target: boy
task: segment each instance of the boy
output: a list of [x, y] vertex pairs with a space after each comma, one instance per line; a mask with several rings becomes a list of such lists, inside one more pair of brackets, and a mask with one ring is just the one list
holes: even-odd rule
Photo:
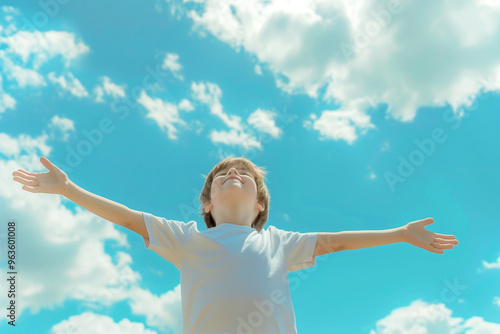
[[43, 156], [40, 161], [50, 171], [46, 173], [35, 173], [19, 170], [13, 172], [14, 180], [23, 184], [22, 189], [36, 193], [52, 193], [62, 195], [106, 220], [125, 227], [142, 236], [146, 246], [176, 266], [181, 271], [181, 287], [184, 333], [216, 334], [251, 333], [297, 333], [287, 273], [314, 266], [316, 256], [339, 251], [369, 247], [399, 242], [407, 242], [432, 252], [441, 254], [459, 243], [454, 236], [439, 234], [425, 230], [424, 226], [433, 223], [432, 218], [415, 221], [398, 228], [378, 231], [347, 231], [335, 233], [323, 233], [315, 232], [303, 233], [281, 230], [271, 225], [263, 229], [268, 217], [270, 196], [264, 181], [267, 172], [244, 157], [228, 158], [218, 163], [206, 177], [200, 200], [207, 230], [199, 231], [195, 221], [184, 222], [167, 219], [144, 212], [134, 210], [86, 191], [70, 181], [66, 174]]

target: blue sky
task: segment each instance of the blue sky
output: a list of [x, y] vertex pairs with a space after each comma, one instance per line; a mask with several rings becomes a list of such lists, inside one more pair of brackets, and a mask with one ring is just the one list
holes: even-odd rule
[[[197, 202], [206, 175], [223, 157], [244, 155], [269, 171], [267, 178], [271, 197], [268, 225], [291, 231], [324, 232], [389, 229], [432, 216], [435, 221], [426, 229], [456, 236], [460, 244], [440, 255], [403, 243], [334, 253], [318, 257], [315, 267], [289, 274], [298, 333], [443, 333], [500, 333], [500, 216], [499, 97], [500, 81], [500, 7], [497, 1], [425, 4], [407, 1], [397, 6], [388, 2], [333, 4], [329, 2], [259, 2], [159, 1], [73, 1], [53, 7], [7, 1], [1, 9], [0, 32], [0, 207], [3, 239], [8, 218], [18, 222], [18, 305], [16, 330], [8, 326], [3, 315], [0, 330], [59, 334], [72, 327], [75, 333], [182, 333], [178, 269], [145, 247], [141, 236], [101, 219], [60, 196], [27, 193], [10, 177], [13, 170], [46, 171], [39, 161], [42, 154], [58, 165], [82, 188], [135, 209], [171, 219], [197, 222], [200, 230], [206, 229]], [[6, 278], [5, 249], [3, 245], [1, 275]], [[5, 279], [0, 301], [6, 306]]]

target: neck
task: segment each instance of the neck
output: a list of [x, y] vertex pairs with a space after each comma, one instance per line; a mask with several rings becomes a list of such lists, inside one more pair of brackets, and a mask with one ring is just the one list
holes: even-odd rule
[[217, 223], [216, 224], [217, 226], [223, 223], [238, 225], [251, 227], [252, 222], [251, 217], [248, 213], [238, 212], [234, 213], [233, 211], [233, 214], [228, 214], [228, 213], [220, 215], [215, 215], [214, 218]]

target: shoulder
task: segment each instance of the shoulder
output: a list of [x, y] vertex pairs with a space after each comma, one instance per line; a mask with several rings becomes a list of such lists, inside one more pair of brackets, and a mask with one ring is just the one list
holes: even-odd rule
[[162, 216], [157, 215], [146, 212], [143, 212], [144, 220], [147, 225], [155, 225], [160, 227], [164, 229], [174, 229], [186, 231], [197, 230], [197, 225], [196, 221], [192, 220], [186, 222], [184, 221], [173, 219], [168, 219]]
[[266, 228], [261, 231], [261, 232], [269, 235], [273, 235], [280, 236], [284, 235], [288, 232], [273, 225], [268, 225]]
[[269, 225], [265, 228], [270, 232], [275, 233], [290, 233], [293, 231], [289, 231], [285, 229], [277, 227], [273, 225]]

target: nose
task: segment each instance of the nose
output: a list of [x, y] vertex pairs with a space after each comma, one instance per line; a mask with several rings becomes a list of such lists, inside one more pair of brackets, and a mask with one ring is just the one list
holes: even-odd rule
[[[228, 174], [232, 174], [230, 173], [238, 175], [239, 175], [239, 173], [235, 167], [233, 167], [229, 169]], [[234, 170], [234, 173], [233, 172]]]

